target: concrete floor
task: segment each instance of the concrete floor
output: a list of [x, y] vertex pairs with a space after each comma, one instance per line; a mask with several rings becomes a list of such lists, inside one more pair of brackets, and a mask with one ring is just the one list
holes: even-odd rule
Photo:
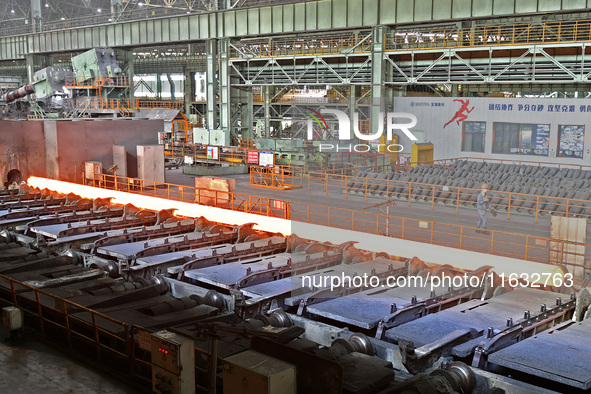
[[89, 394], [100, 393], [119, 394], [140, 392], [128, 386], [105, 374], [99, 372], [31, 338], [26, 337], [13, 344], [9, 339], [9, 332], [3, 326], [0, 330], [0, 375], [0, 392], [29, 394], [34, 393], [50, 394], [55, 393], [80, 393]]
[[[335, 188], [330, 190], [328, 196], [321, 185], [313, 184], [308, 194], [308, 181], [304, 180], [303, 189], [281, 190], [251, 186], [248, 174], [224, 176], [224, 178], [236, 180], [236, 193], [246, 194], [282, 200], [313, 204], [353, 210], [380, 213], [385, 213], [377, 208], [364, 210], [365, 207], [385, 201], [384, 199], [368, 197], [367, 201], [362, 197], [348, 194], [347, 198]], [[432, 209], [431, 204], [413, 203], [409, 207], [407, 202], [399, 201], [395, 207], [390, 208], [390, 215], [394, 216], [466, 226], [475, 227], [478, 219], [477, 210], [468, 208], [460, 208], [456, 214], [456, 208], [437, 205]], [[494, 218], [488, 213], [488, 229], [548, 238], [550, 237], [550, 217], [539, 217], [537, 224], [534, 217], [530, 215], [512, 214], [509, 220], [506, 213], [499, 212], [498, 216]], [[166, 170], [165, 180], [169, 183], [190, 186], [194, 186], [194, 175], [187, 175], [182, 173], [182, 169]], [[588, 241], [591, 241], [591, 236], [588, 235]]]

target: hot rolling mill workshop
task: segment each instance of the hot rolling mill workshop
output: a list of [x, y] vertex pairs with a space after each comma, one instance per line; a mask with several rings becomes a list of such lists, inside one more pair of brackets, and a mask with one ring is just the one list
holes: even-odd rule
[[591, 126], [591, 0], [238, 0], [83, 0], [7, 0], [0, 4], [0, 189], [0, 384], [14, 392], [140, 393], [380, 393], [591, 393], [591, 240], [586, 232], [591, 213]]

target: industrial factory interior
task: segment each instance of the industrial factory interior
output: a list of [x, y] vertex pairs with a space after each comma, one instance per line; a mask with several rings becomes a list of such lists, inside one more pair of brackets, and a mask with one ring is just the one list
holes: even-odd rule
[[591, 134], [591, 40], [591, 0], [0, 0], [0, 393], [313, 394], [591, 394], [591, 244]]

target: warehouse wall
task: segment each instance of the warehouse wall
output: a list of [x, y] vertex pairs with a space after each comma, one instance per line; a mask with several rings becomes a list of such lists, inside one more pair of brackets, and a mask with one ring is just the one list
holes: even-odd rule
[[47, 155], [47, 168], [48, 176], [65, 181], [80, 181], [85, 161], [97, 161], [103, 163], [103, 168], [107, 168], [113, 164], [113, 145], [120, 145], [125, 146], [127, 153], [127, 172], [129, 177], [137, 177], [137, 145], [146, 145], [157, 144], [157, 132], [163, 130], [163, 120], [118, 119], [116, 120], [106, 120], [44, 121]]
[[12, 169], [19, 169], [25, 178], [30, 175], [37, 175], [44, 176], [46, 172], [45, 148], [42, 122], [36, 122], [0, 121], [0, 181], [3, 183], [7, 181], [6, 175]]
[[67, 181], [81, 181], [81, 175], [85, 161], [100, 161], [106, 169], [113, 164], [113, 145], [124, 145], [127, 153], [128, 176], [137, 176], [137, 155], [136, 146], [157, 144], [157, 133], [163, 130], [163, 120], [126, 119], [116, 120], [89, 120], [0, 121], [0, 176], [2, 182], [6, 182], [6, 174], [12, 169], [20, 170], [25, 180], [32, 175], [55, 178]]
[[[582, 158], [560, 157], [558, 150], [560, 125], [584, 125], [585, 134], [591, 134], [591, 99], [543, 99], [521, 98], [456, 98], [467, 101], [467, 108], [472, 112], [462, 111], [468, 118], [457, 124], [456, 120], [444, 127], [456, 114], [463, 104], [451, 98], [402, 97], [394, 99], [395, 112], [405, 112], [414, 114], [417, 118], [417, 124], [412, 130], [425, 131], [425, 141], [434, 143], [434, 159], [462, 157], [491, 158], [513, 160], [526, 160], [544, 162], [555, 162], [582, 165], [590, 165], [591, 138], [585, 138], [582, 147]], [[540, 133], [540, 141], [547, 137], [547, 152], [543, 155], [537, 155], [518, 153], [493, 153], [493, 126], [495, 122], [548, 125], [549, 136], [544, 137]], [[486, 122], [484, 153], [462, 150], [462, 140], [463, 122]], [[400, 137], [399, 141], [404, 147], [404, 153], [411, 153], [411, 141], [400, 132], [396, 132]]]

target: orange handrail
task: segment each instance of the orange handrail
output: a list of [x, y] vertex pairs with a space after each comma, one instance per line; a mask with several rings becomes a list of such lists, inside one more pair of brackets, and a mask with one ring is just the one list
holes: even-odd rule
[[218, 159], [207, 158], [207, 147], [210, 145], [177, 142], [173, 141], [173, 145], [165, 150], [165, 154], [173, 158], [182, 158], [189, 157], [193, 159], [193, 162], [203, 162], [207, 164], [222, 163], [232, 165], [239, 165], [246, 164], [248, 151], [247, 148], [218, 146]]
[[281, 190], [289, 190], [303, 187], [304, 170], [302, 167], [280, 166], [269, 167], [251, 166], [250, 169], [250, 185], [253, 186], [263, 187]]
[[79, 88], [83, 89], [90, 88], [99, 88], [104, 86], [113, 87], [130, 87], [130, 78], [126, 76], [117, 76], [97, 75], [97, 76], [89, 78], [82, 76], [67, 76], [65, 79], [65, 86], [70, 89], [75, 89]]
[[[327, 196], [330, 189], [344, 193], [346, 198], [351, 194], [362, 195], [367, 199], [381, 194], [381, 198], [398, 198], [406, 202], [410, 206], [412, 202], [422, 202], [430, 204], [434, 210], [436, 203], [443, 203], [455, 207], [457, 213], [460, 207], [474, 207], [477, 195], [480, 189], [396, 180], [392, 180], [353, 176], [320, 174], [311, 171], [308, 175], [308, 192], [313, 185], [321, 185]], [[512, 213], [525, 211], [533, 214], [537, 223], [540, 214], [560, 213], [567, 217], [571, 216], [591, 218], [591, 207], [587, 213], [588, 201], [579, 199], [499, 191], [491, 190], [489, 198], [500, 197], [501, 201], [496, 204], [497, 208], [506, 210], [508, 220]]]
[[339, 54], [345, 50], [349, 50], [353, 53], [366, 53], [371, 52], [372, 44], [372, 39], [367, 31], [367, 34], [333, 36], [323, 37], [289, 38], [280, 38], [257, 40], [251, 40], [243, 41], [235, 46], [230, 47], [230, 58], [239, 58], [244, 56], [253, 57], [270, 57], [303, 56], [334, 54]]
[[[379, 213], [332, 207], [292, 201], [281, 201], [281, 209], [275, 208], [274, 200], [270, 198], [232, 192], [200, 189], [194, 187], [149, 181], [103, 174], [93, 174], [94, 186], [113, 189], [134, 193], [157, 196], [179, 201], [194, 202], [269, 216], [276, 216], [297, 221], [348, 229], [361, 232], [391, 236], [399, 238], [517, 258], [532, 261], [577, 267], [583, 266], [583, 260], [591, 258], [591, 245], [580, 243], [495, 230], [490, 230], [491, 234], [483, 236], [476, 235], [474, 227], [387, 215]], [[576, 251], [584, 246], [585, 253]]]
[[[153, 330], [125, 322], [44, 290], [2, 274], [0, 274], [4, 290], [0, 295], [0, 299], [5, 304], [13, 305], [21, 310], [28, 326], [34, 327], [42, 340], [46, 340], [67, 353], [82, 359], [90, 365], [117, 375], [129, 384], [145, 391], [151, 386], [150, 371], [152, 363], [148, 361], [137, 351], [139, 340], [134, 336], [139, 329], [150, 335]], [[211, 356], [210, 352], [194, 346], [194, 351], [207, 357]], [[207, 373], [206, 369], [196, 366], [196, 372]], [[206, 391], [205, 387], [197, 384], [196, 388]], [[113, 328], [120, 328], [122, 332], [116, 334]], [[139, 364], [148, 367], [147, 372], [145, 368], [138, 368]], [[111, 360], [118, 360], [114, 364]]]
[[591, 20], [579, 20], [577, 21], [559, 21], [523, 24], [510, 24], [486, 26], [474, 26], [470, 28], [448, 28], [419, 31], [414, 30], [389, 32], [384, 35], [384, 47], [386, 51], [412, 50], [417, 49], [472, 47], [506, 46], [515, 45], [550, 44], [580, 42], [587, 42], [591, 40]]
[[184, 100], [144, 100], [136, 99], [136, 108], [140, 109], [141, 108], [156, 108], [161, 109], [159, 108], [166, 109], [183, 109], [184, 105]]

